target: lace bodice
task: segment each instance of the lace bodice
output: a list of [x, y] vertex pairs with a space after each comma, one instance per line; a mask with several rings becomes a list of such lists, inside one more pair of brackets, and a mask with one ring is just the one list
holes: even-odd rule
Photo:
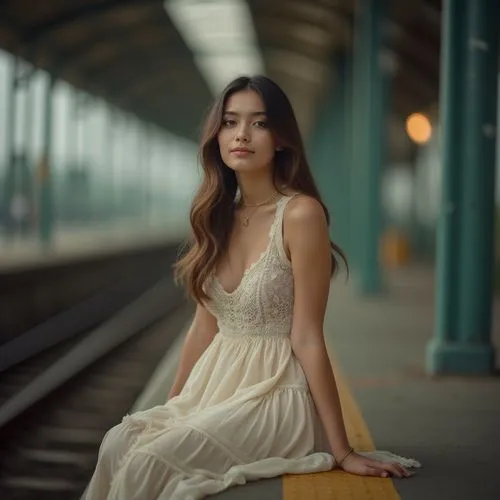
[[226, 292], [214, 275], [210, 281], [207, 291], [211, 299], [206, 305], [208, 310], [217, 317], [220, 333], [227, 335], [289, 335], [291, 328], [294, 292], [291, 264], [285, 252], [283, 242], [283, 216], [286, 205], [293, 196], [284, 196], [277, 203], [276, 210], [269, 234], [269, 243], [266, 249], [254, 263], [246, 270], [238, 287], [232, 292]]

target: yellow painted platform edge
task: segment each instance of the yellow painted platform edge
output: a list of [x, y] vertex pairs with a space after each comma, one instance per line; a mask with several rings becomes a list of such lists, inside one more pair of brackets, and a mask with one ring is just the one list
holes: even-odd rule
[[[400, 497], [390, 478], [383, 478], [356, 476], [337, 469], [325, 473], [297, 474], [284, 475], [282, 479], [283, 500], [343, 500], [347, 499], [364, 500], [400, 500]], [[357, 450], [370, 451], [375, 450], [374, 443], [359, 406], [356, 401], [341, 370], [332, 353], [333, 349], [329, 348], [329, 355], [337, 383], [347, 432], [350, 444]]]

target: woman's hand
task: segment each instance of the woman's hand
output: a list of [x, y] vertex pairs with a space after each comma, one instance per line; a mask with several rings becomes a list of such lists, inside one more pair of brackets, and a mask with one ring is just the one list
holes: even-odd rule
[[352, 451], [341, 464], [341, 468], [346, 472], [359, 475], [383, 477], [388, 477], [392, 476], [402, 478], [409, 477], [413, 474], [398, 463], [387, 463], [367, 458]]

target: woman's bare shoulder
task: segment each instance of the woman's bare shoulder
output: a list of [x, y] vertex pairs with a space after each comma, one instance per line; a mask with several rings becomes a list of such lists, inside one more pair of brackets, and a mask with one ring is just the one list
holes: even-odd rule
[[300, 225], [312, 223], [321, 223], [326, 220], [325, 212], [323, 207], [317, 199], [311, 196], [297, 192], [289, 202], [284, 215], [285, 221], [294, 225]]

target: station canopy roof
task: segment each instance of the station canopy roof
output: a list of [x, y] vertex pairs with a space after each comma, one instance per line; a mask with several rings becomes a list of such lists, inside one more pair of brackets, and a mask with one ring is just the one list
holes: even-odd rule
[[[304, 131], [309, 129], [342, 57], [353, 49], [354, 0], [43, 0], [0, 0], [0, 47], [15, 54], [75, 86], [186, 138], [197, 138], [201, 119], [213, 96], [235, 75], [264, 72], [281, 84], [292, 100]], [[394, 109], [403, 114], [422, 109], [434, 103], [438, 95], [441, 0], [388, 0], [388, 16], [383, 28], [386, 46], [380, 56], [382, 62], [394, 76], [390, 86]]]

